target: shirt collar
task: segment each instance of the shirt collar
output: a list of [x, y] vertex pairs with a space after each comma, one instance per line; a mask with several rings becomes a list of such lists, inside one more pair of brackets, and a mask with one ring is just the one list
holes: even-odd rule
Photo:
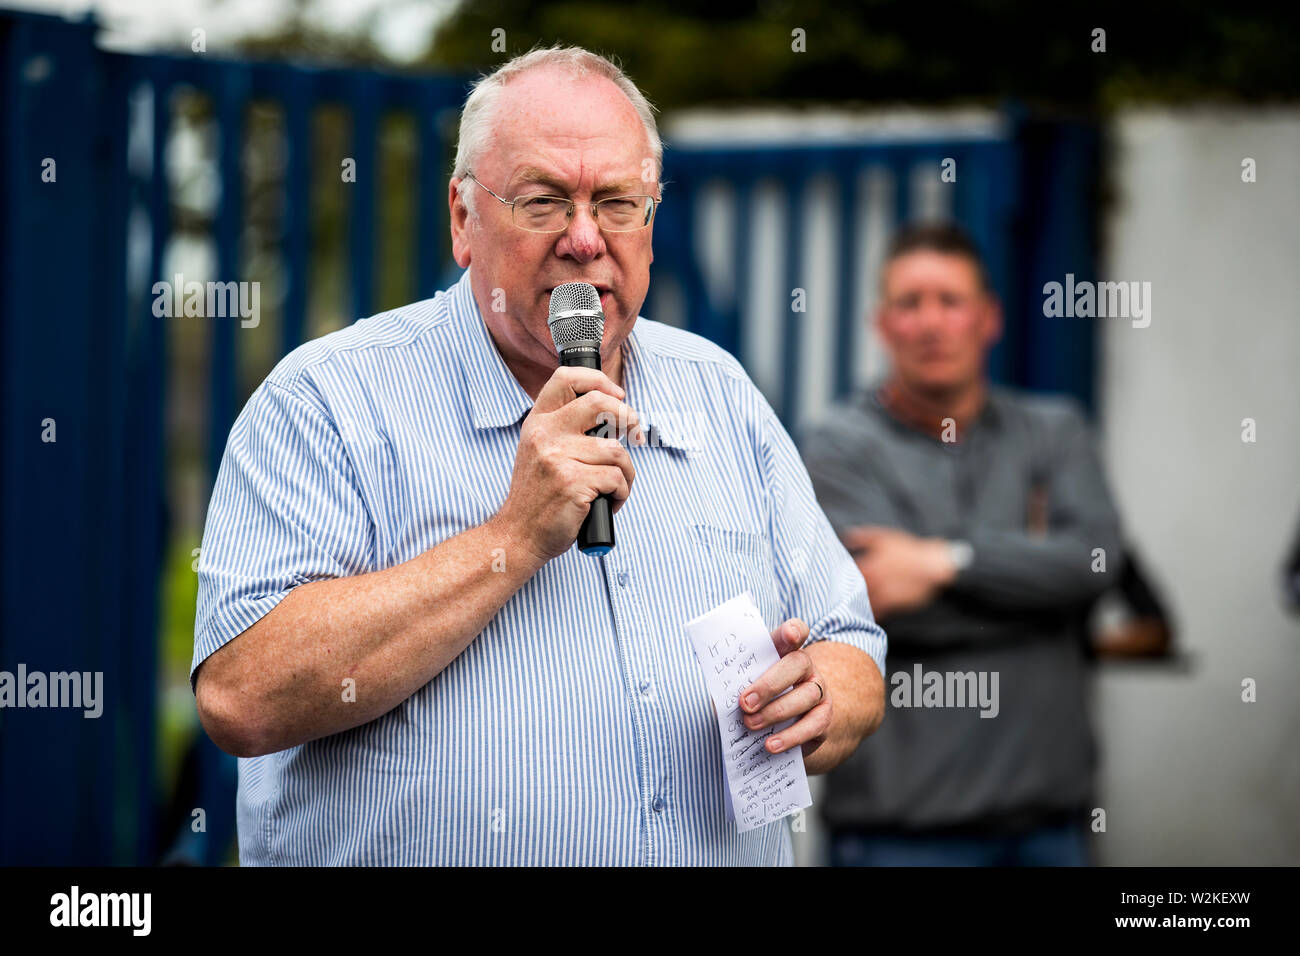
[[[900, 426], [925, 434], [932, 438], [943, 439], [946, 419], [941, 414], [922, 407], [914, 401], [910, 401], [898, 390], [891, 379], [886, 378], [868, 389], [867, 401]], [[957, 430], [952, 443], [958, 443], [964, 436], [981, 427], [996, 425], [999, 415], [994, 387], [987, 382], [984, 401], [974, 418], [966, 422], [955, 422]]]
[[501, 356], [481, 314], [473, 294], [468, 268], [451, 290], [451, 316], [456, 327], [461, 347], [461, 366], [467, 383], [471, 417], [475, 427], [481, 429], [514, 425], [531, 409], [533, 401], [511, 372]]
[[[462, 368], [467, 382], [472, 422], [478, 430], [516, 425], [530, 411], [534, 403], [504, 362], [477, 305], [467, 269], [451, 290], [451, 314], [462, 350]], [[699, 437], [686, 427], [687, 420], [663, 387], [664, 370], [657, 368], [656, 358], [641, 342], [637, 326], [645, 320], [639, 318], [624, 344], [624, 384], [628, 402], [641, 416], [651, 446], [664, 445], [690, 452], [700, 451]]]

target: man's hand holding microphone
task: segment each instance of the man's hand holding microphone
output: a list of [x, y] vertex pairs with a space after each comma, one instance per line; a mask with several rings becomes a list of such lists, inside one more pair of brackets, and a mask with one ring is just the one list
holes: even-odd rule
[[[636, 474], [628, 451], [615, 435], [622, 433], [637, 444], [646, 443], [637, 413], [622, 401], [626, 392], [599, 369], [560, 366], [546, 383], [523, 423], [508, 497], [498, 515], [512, 530], [511, 538], [526, 545], [543, 563], [571, 548], [594, 500], [603, 493], [610, 496], [612, 513], [616, 513], [627, 499]], [[586, 433], [599, 428], [606, 437]]]

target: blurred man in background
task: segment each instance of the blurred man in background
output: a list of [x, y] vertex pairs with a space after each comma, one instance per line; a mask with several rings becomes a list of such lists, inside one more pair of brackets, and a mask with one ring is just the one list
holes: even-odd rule
[[901, 230], [886, 254], [876, 326], [892, 361], [891, 373], [806, 435], [804, 454], [820, 502], [865, 576], [872, 607], [890, 635], [889, 711], [875, 738], [829, 776], [821, 809], [831, 830], [832, 862], [838, 865], [1086, 865], [1089, 814], [1096, 749], [1086, 710], [1085, 617], [1095, 597], [1118, 580], [1123, 564], [1119, 523], [1083, 413], [1073, 400], [1016, 393], [988, 383], [986, 356], [1001, 334], [1001, 312], [975, 244], [955, 225], [927, 224]]

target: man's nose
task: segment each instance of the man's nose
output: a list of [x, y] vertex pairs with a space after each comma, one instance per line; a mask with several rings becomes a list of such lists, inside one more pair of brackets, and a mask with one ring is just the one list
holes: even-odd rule
[[575, 207], [572, 217], [556, 248], [557, 255], [571, 257], [580, 262], [588, 262], [605, 251], [604, 237], [594, 217], [591, 206], [579, 203]]
[[945, 320], [945, 310], [943, 305], [937, 298], [927, 297], [920, 304], [917, 310], [917, 325], [923, 330], [930, 333], [936, 332], [943, 327]]

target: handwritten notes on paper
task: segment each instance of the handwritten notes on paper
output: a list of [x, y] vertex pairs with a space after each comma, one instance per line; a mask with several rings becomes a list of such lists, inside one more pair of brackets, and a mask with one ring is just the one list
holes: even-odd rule
[[685, 625], [702, 669], [718, 718], [730, 801], [739, 832], [746, 832], [777, 820], [794, 811], [812, 804], [800, 746], [774, 755], [765, 750], [766, 738], [792, 724], [793, 719], [755, 731], [743, 724], [744, 713], [739, 706], [739, 694], [781, 658], [750, 594], [746, 591]]

